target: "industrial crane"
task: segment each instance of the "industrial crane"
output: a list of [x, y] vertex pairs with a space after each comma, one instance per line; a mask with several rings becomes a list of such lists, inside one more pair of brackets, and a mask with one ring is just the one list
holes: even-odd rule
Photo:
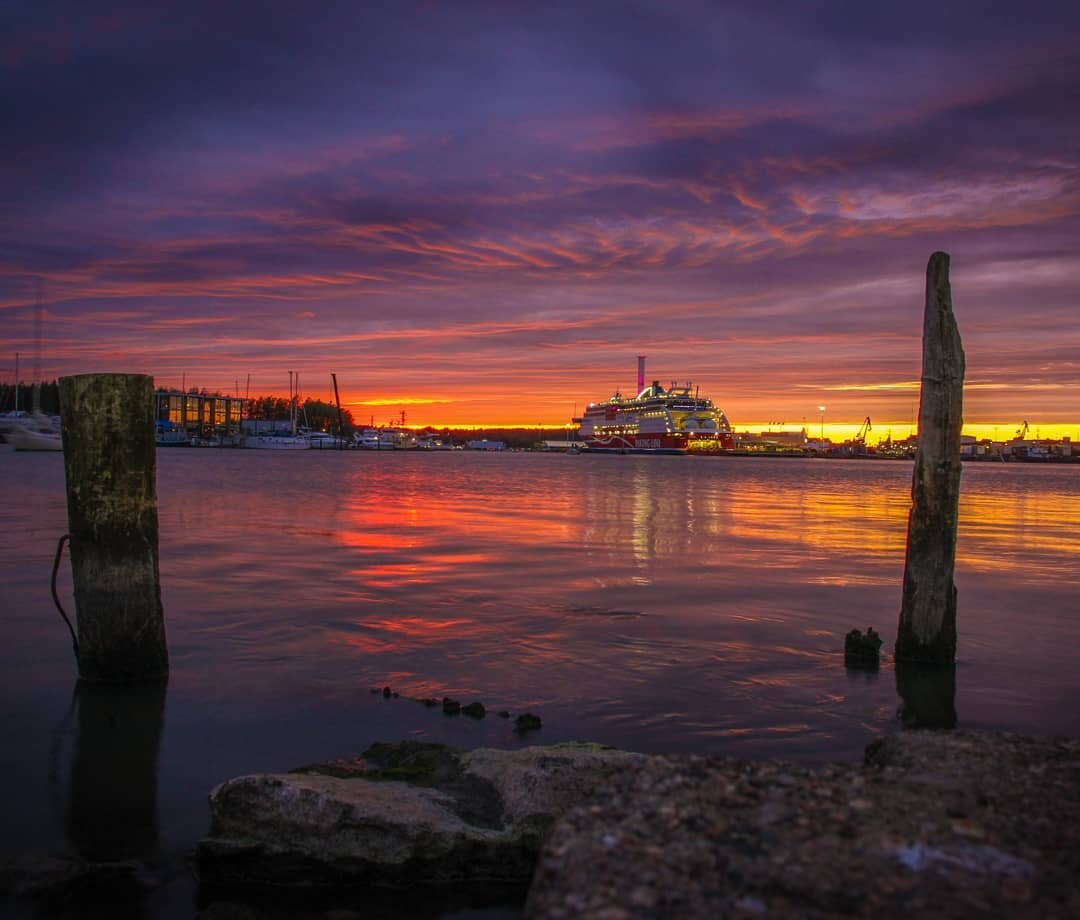
[[855, 443], [860, 444], [865, 444], [865, 440], [867, 435], [872, 429], [870, 416], [866, 417], [855, 438]]
[[1029, 424], [1027, 420], [1023, 420], [1020, 428], [1015, 432], [1015, 440], [1023, 440], [1029, 429]]

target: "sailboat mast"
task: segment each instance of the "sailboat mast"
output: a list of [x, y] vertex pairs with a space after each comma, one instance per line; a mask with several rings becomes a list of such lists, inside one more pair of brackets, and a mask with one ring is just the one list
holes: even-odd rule
[[289, 400], [290, 410], [289, 421], [290, 419], [291, 434], [296, 436], [296, 406], [294, 382], [294, 371], [289, 371], [289, 388], [290, 395]]
[[336, 377], [336, 373], [331, 373], [338, 418], [338, 444], [339, 448], [344, 448], [343, 433], [343, 419], [340, 399], [337, 381]]
[[36, 305], [34, 327], [34, 343], [32, 384], [32, 411], [34, 415], [40, 414], [41, 392], [41, 359], [43, 316], [42, 293], [42, 281], [39, 276], [36, 280]]

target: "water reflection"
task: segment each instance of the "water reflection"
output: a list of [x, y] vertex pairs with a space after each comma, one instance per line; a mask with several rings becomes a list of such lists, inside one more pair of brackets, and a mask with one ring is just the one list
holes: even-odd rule
[[907, 729], [952, 729], [957, 726], [956, 697], [956, 667], [913, 663], [897, 662], [895, 666], [896, 689], [902, 703], [898, 713], [901, 724]]
[[[898, 700], [888, 678], [854, 693], [839, 664], [845, 632], [873, 625], [890, 645], [899, 599], [912, 466], [905, 463], [713, 458], [335, 454], [284, 458], [240, 452], [172, 452], [159, 457], [163, 581], [176, 660], [175, 685], [201, 699], [322, 699], [346, 706], [355, 693], [390, 683], [409, 695], [478, 694], [504, 705], [564, 712], [567, 736], [590, 737], [657, 749], [708, 745], [713, 738], [738, 738], [740, 752], [772, 753], [780, 728], [811, 725], [777, 753], [845, 750], [894, 720]], [[964, 720], [994, 725], [1002, 716], [1063, 731], [1076, 717], [1038, 702], [1080, 692], [1070, 655], [1080, 623], [1066, 615], [1080, 586], [1080, 469], [964, 467], [957, 569], [961, 658], [970, 663]], [[14, 534], [40, 519], [35, 502], [3, 508]], [[36, 613], [23, 627], [36, 643], [54, 638]], [[62, 476], [57, 477], [59, 504], [54, 529], [63, 529]]]
[[[898, 605], [910, 491], [910, 464], [617, 457], [514, 457], [356, 458], [334, 525], [298, 536], [328, 536], [342, 553], [337, 576], [326, 583], [350, 609], [296, 642], [291, 651], [344, 656], [411, 691], [507, 688], [538, 705], [606, 700], [613, 720], [654, 706], [649, 689], [664, 680], [687, 688], [683, 705], [668, 711], [671, 724], [711, 737], [702, 700], [711, 696], [739, 701], [731, 720], [753, 724], [760, 735], [799, 721], [805, 699], [841, 699], [835, 709], [878, 706], [839, 694], [824, 669], [832, 667], [847, 629], [871, 624], [889, 638]], [[1080, 545], [1051, 507], [1080, 515], [1080, 498], [1068, 470], [1040, 479], [1037, 500], [1025, 495], [1025, 485], [1002, 488], [999, 471], [965, 470], [957, 575], [991, 575], [961, 589], [962, 653], [1009, 649], [990, 629], [1004, 614], [1005, 594], [1037, 581], [1043, 593], [1051, 566], [1064, 588], [1063, 569], [1080, 561]], [[1026, 521], [1016, 542], [1010, 514]], [[1032, 519], [1041, 518], [1041, 536], [1029, 539]], [[995, 573], [992, 559], [1009, 557]], [[1000, 575], [1016, 581], [1003, 590]]]
[[158, 762], [163, 727], [166, 691], [165, 685], [132, 687], [87, 684], [81, 681], [76, 688], [77, 727], [66, 816], [66, 829], [69, 845], [78, 856], [89, 861], [147, 860], [155, 858], [160, 844], [157, 814]]
[[[1080, 587], [1080, 467], [985, 466], [964, 467], [957, 565], [961, 686], [953, 673], [844, 673], [843, 634], [872, 625], [891, 646], [898, 609], [912, 466], [904, 463], [623, 457], [305, 452], [173, 451], [159, 454], [162, 585], [168, 611], [172, 670], [168, 725], [163, 726], [164, 692], [82, 688], [72, 769], [51, 787], [41, 781], [41, 760], [71, 672], [70, 652], [46, 590], [57, 535], [66, 529], [62, 464], [19, 453], [0, 456], [18, 488], [0, 506], [0, 568], [6, 632], [0, 647], [0, 715], [12, 729], [0, 738], [0, 775], [10, 848], [46, 838], [92, 858], [152, 859], [156, 849], [189, 848], [206, 829], [206, 791], [229, 776], [355, 754], [370, 742], [417, 736], [467, 747], [587, 739], [643, 751], [688, 751], [809, 760], [858, 757], [868, 740], [903, 724], [950, 726], [962, 711], [965, 725], [1043, 734], [1080, 732], [1077, 597]], [[405, 698], [445, 694], [544, 717], [542, 738], [520, 739], [504, 719], [446, 720]], [[386, 702], [368, 691], [388, 683], [403, 696]], [[53, 801], [58, 821], [43, 818]]]

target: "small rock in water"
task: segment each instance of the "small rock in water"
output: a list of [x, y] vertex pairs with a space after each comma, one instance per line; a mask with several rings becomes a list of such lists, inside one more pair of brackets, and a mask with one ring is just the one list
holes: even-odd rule
[[542, 721], [540, 717], [530, 713], [526, 713], [518, 716], [515, 720], [515, 731], [522, 732], [536, 730], [542, 728]]
[[444, 714], [451, 715], [459, 714], [461, 710], [461, 705], [459, 702], [448, 697], [444, 697], [442, 703]]
[[382, 694], [384, 698], [390, 698], [392, 694], [392, 690], [389, 686], [385, 686], [382, 690]]
[[846, 635], [844, 648], [845, 666], [849, 668], [875, 670], [879, 667], [879, 653], [883, 641], [873, 628], [869, 627], [864, 635], [859, 629], [853, 629]]
[[486, 713], [485, 707], [483, 705], [480, 701], [476, 701], [461, 708], [461, 712], [465, 715], [474, 718], [479, 719], [484, 717]]

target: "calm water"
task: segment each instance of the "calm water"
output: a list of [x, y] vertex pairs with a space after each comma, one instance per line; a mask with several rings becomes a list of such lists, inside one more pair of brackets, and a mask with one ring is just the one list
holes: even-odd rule
[[[466, 746], [519, 744], [506, 720], [447, 718], [404, 698], [445, 695], [542, 715], [545, 727], [528, 741], [594, 740], [643, 751], [689, 750], [804, 759], [854, 757], [875, 734], [896, 730], [901, 699], [890, 664], [872, 676], [844, 672], [840, 650], [847, 629], [873, 625], [891, 645], [899, 603], [911, 467], [910, 463], [670, 457], [212, 451], [159, 451], [161, 573], [173, 668], [167, 694], [131, 702], [88, 692], [73, 706], [74, 665], [67, 633], [49, 598], [48, 581], [56, 540], [66, 529], [61, 456], [0, 453], [0, 590], [2, 594], [0, 781], [6, 853], [30, 849], [183, 853], [206, 829], [205, 793], [227, 777], [356, 753], [373, 741], [421, 738]], [[915, 688], [955, 710], [960, 726], [1078, 734], [1080, 615], [1080, 467], [986, 464], [965, 466], [958, 557], [960, 660], [953, 687]], [[190, 915], [190, 897], [166, 885], [156, 912]], [[146, 839], [123, 832], [124, 820], [104, 820], [113, 831], [87, 832], [96, 815], [122, 815], [127, 808]], [[369, 692], [388, 683], [403, 695], [387, 701]], [[66, 563], [61, 595], [71, 597]]]

